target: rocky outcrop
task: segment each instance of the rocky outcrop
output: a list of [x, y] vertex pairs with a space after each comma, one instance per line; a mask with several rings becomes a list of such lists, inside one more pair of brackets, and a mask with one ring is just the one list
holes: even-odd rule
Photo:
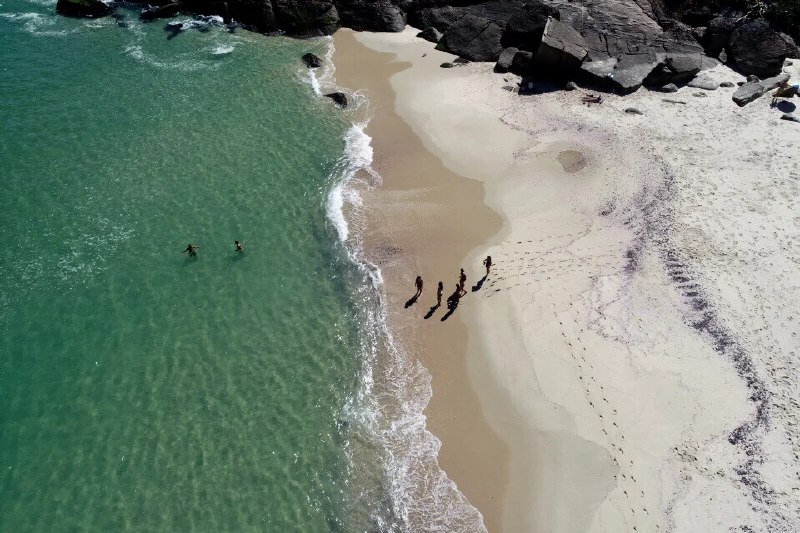
[[111, 14], [113, 10], [110, 6], [99, 0], [58, 0], [56, 7], [56, 11], [63, 15], [74, 17], [84, 17], [91, 18], [107, 16]]
[[501, 42], [503, 27], [489, 19], [472, 15], [466, 15], [451, 25], [443, 35], [436, 48], [463, 57], [472, 61], [493, 61], [498, 58], [503, 49]]
[[557, 8], [539, 1], [522, 4], [507, 20], [502, 39], [502, 44], [506, 47], [515, 47], [533, 52], [536, 52], [542, 38], [548, 19], [560, 20], [560, 13]]
[[170, 18], [176, 16], [181, 9], [181, 5], [177, 1], [160, 6], [150, 7], [140, 12], [140, 19], [143, 21], [152, 21], [163, 18]]
[[388, 0], [340, 0], [338, 10], [341, 24], [349, 28], [359, 31], [388, 32], [401, 32], [406, 26], [406, 13], [397, 6]]
[[737, 89], [732, 98], [735, 103], [741, 107], [755, 100], [763, 95], [767, 92], [778, 87], [781, 83], [789, 80], [789, 74], [784, 73], [777, 76], [763, 80], [746, 83]]

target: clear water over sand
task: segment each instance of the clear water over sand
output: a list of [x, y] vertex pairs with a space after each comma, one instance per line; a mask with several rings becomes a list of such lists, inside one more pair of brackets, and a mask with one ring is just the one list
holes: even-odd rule
[[[319, 531], [362, 530], [382, 512], [380, 499], [366, 487], [379, 487], [380, 466], [360, 463], [357, 487], [350, 472], [348, 414], [359, 386], [364, 336], [360, 329], [364, 278], [348, 259], [325, 212], [328, 193], [341, 171], [347, 121], [324, 99], [315, 98], [298, 57], [308, 50], [324, 53], [326, 42], [271, 38], [212, 26], [167, 39], [163, 21], [143, 26], [132, 12], [120, 10], [126, 19], [72, 20], [54, 15], [54, 2], [16, 0], [0, 4], [0, 188], [0, 529], [7, 531], [140, 530]], [[190, 241], [201, 247], [197, 259], [180, 253]], [[234, 254], [234, 238], [245, 242], [246, 253]]]

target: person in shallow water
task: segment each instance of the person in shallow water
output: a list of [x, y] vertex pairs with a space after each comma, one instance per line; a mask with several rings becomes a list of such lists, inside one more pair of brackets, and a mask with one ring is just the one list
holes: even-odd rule
[[423, 288], [423, 282], [422, 277], [418, 275], [416, 278], [415, 282], [416, 290], [415, 298], [419, 297], [421, 295]]
[[437, 300], [436, 307], [440, 307], [443, 293], [443, 282], [439, 281], [441, 282], [438, 282], [437, 291]]
[[189, 242], [186, 249], [181, 253], [187, 253], [188, 251], [189, 256], [196, 257], [197, 255], [197, 251], [199, 248], [199, 246], [196, 246], [190, 243]]
[[486, 277], [490, 273], [490, 269], [492, 264], [492, 260], [490, 255], [489, 257], [488, 254], [486, 258], [483, 262], [483, 264], [486, 268]]
[[235, 251], [240, 253], [244, 251], [244, 247], [242, 242], [238, 240], [236, 240], [234, 241], [235, 245]]

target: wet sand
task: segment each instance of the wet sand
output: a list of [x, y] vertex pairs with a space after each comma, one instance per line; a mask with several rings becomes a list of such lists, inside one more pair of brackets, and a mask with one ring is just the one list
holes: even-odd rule
[[[334, 36], [337, 84], [353, 91], [363, 91], [369, 100], [371, 118], [365, 133], [371, 136], [374, 150], [374, 168], [384, 181], [380, 187], [362, 193], [366, 214], [364, 248], [366, 258], [380, 267], [383, 273], [391, 326], [406, 350], [417, 356], [432, 376], [432, 398], [425, 411], [428, 429], [442, 441], [438, 464], [471, 503], [479, 509], [490, 532], [502, 530], [503, 499], [507, 489], [509, 473], [509, 450], [486, 421], [478, 396], [467, 373], [466, 354], [468, 331], [460, 316], [466, 306], [474, 305], [471, 288], [483, 273], [480, 264], [464, 264], [465, 256], [501, 229], [501, 219], [483, 203], [484, 193], [483, 184], [449, 170], [423, 144], [404, 119], [397, 114], [390, 77], [411, 65], [396, 60], [395, 55], [377, 52], [359, 43], [352, 32], [344, 30]], [[466, 270], [468, 294], [448, 318], [445, 300], [454, 291], [461, 266]], [[416, 303], [405, 307], [415, 291], [414, 281], [417, 274], [424, 278], [424, 292]], [[436, 299], [436, 283], [444, 282], [443, 304], [439, 309], [432, 309]]]

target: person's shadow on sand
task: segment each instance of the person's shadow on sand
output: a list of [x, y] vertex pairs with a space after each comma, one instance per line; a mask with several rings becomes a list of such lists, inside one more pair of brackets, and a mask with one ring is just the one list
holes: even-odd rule
[[417, 293], [405, 303], [404, 307], [407, 309], [416, 303], [420, 295], [421, 294]]
[[440, 304], [434, 304], [436, 305], [432, 306], [424, 317], [426, 320], [432, 317], [432, 316], [440, 306]]
[[796, 109], [796, 105], [790, 102], [784, 100], [778, 102], [774, 107], [781, 111], [785, 113], [793, 113]]
[[488, 276], [488, 274], [487, 274], [476, 283], [472, 288], [472, 292], [476, 292], [480, 290], [482, 287]]

